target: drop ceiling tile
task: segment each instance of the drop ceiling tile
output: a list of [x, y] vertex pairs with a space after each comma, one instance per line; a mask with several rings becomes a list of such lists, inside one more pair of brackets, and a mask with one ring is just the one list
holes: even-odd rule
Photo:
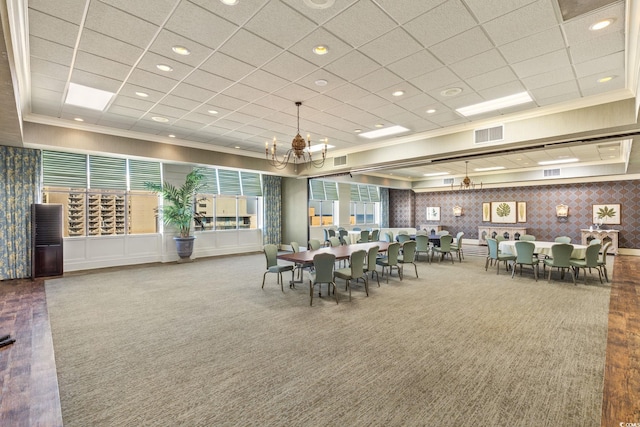
[[514, 81], [518, 79], [517, 77], [510, 67], [502, 67], [502, 68], [484, 73], [480, 75], [468, 78], [466, 81], [472, 89], [478, 91], [498, 86], [502, 84]]
[[235, 111], [225, 116], [224, 120], [230, 120], [236, 122], [241, 123], [244, 125], [249, 124], [255, 121], [257, 119], [253, 116], [249, 115]]
[[532, 97], [538, 102], [542, 101], [546, 99], [564, 95], [573, 95], [575, 98], [580, 96], [579, 92], [578, 87], [575, 81], [568, 81], [566, 82], [560, 83], [533, 90], [531, 92]]
[[127, 117], [131, 120], [137, 121], [144, 116], [147, 112], [147, 110], [141, 110], [136, 108], [132, 108], [125, 106], [113, 104], [109, 108], [107, 112], [115, 116], [115, 115], [123, 117]]
[[[592, 39], [600, 37], [606, 34], [625, 30], [625, 5], [626, 1], [620, 1], [600, 9], [590, 14], [584, 15], [563, 23], [563, 29], [569, 45], [585, 42]], [[612, 18], [616, 19], [613, 23], [604, 29], [597, 31], [593, 31], [589, 30], [589, 26], [606, 18]]]
[[506, 83], [486, 89], [477, 92], [479, 95], [486, 100], [490, 100], [499, 98], [511, 95], [522, 92], [526, 90], [520, 81], [513, 81]]
[[320, 111], [327, 111], [339, 106], [343, 105], [343, 103], [329, 96], [319, 95], [304, 101], [304, 105]]
[[61, 0], [53, 2], [46, 0], [29, 0], [28, 5], [29, 9], [29, 13], [31, 16], [32, 11], [38, 11], [77, 25], [80, 25], [82, 19], [84, 7], [86, 0]]
[[150, 110], [155, 104], [154, 102], [148, 101], [144, 99], [136, 97], [135, 98], [127, 96], [117, 95], [108, 111], [112, 111], [113, 107], [116, 106], [131, 108], [143, 112]]
[[483, 98], [477, 93], [473, 92], [463, 92], [462, 94], [452, 97], [444, 98], [446, 97], [441, 98], [440, 102], [451, 109], [455, 109], [472, 105], [482, 102], [487, 100]]
[[[180, 63], [176, 61], [152, 52], [146, 52], [138, 64], [136, 68], [174, 80], [183, 80], [193, 69], [193, 67]], [[173, 69], [172, 71], [163, 71], [158, 69], [156, 65], [167, 65]]]
[[175, 89], [170, 93], [172, 94], [184, 98], [193, 100], [199, 102], [203, 102], [207, 101], [215, 95], [216, 93], [184, 82], [177, 85]]
[[[383, 89], [398, 86], [404, 81], [402, 79], [384, 68], [380, 68], [352, 82], [356, 85], [370, 92], [378, 92]], [[408, 86], [405, 90], [409, 90]]]
[[212, 49], [216, 49], [239, 27], [190, 2], [186, 1], [182, 1], [166, 24], [165, 28], [175, 33], [197, 42]]
[[238, 112], [251, 116], [255, 119], [256, 118], [262, 118], [270, 116], [273, 112], [272, 110], [262, 106], [255, 104], [247, 104], [247, 105], [239, 109]]
[[365, 94], [360, 97], [355, 98], [347, 102], [348, 103], [361, 109], [369, 111], [370, 109], [380, 107], [388, 103], [387, 100], [375, 94]]
[[425, 47], [429, 47], [470, 29], [477, 24], [474, 18], [462, 4], [458, 1], [448, 1], [421, 15], [405, 24], [405, 28]]
[[507, 64], [497, 49], [493, 49], [463, 60], [454, 64], [451, 64], [450, 67], [457, 75], [464, 79], [480, 75], [506, 66]]
[[564, 68], [570, 66], [570, 62], [567, 51], [564, 48], [541, 56], [523, 61], [518, 63], [512, 64], [512, 67], [516, 73], [521, 78], [528, 77], [558, 69]]
[[371, 0], [360, 0], [351, 7], [347, 9], [324, 24], [323, 27], [352, 46], [357, 48], [391, 30], [396, 27], [395, 22], [381, 10]]
[[234, 111], [244, 106], [246, 102], [242, 100], [229, 96], [225, 94], [218, 94], [208, 101], [207, 100], [207, 105], [212, 105], [215, 110], [223, 109], [231, 111]]
[[[386, 121], [388, 117], [394, 116], [407, 112], [404, 108], [394, 104], [386, 104], [376, 108], [370, 109], [370, 113], [379, 117]], [[386, 125], [390, 123], [384, 123]]]
[[190, 111], [172, 107], [167, 105], [160, 104], [155, 106], [151, 109], [150, 114], [179, 119], [186, 115]]
[[[29, 18], [30, 24], [28, 33], [32, 36], [47, 40], [73, 48], [79, 31], [79, 26], [40, 12], [35, 10], [29, 9]], [[55, 28], [55, 32], [50, 30]]]
[[[162, 29], [148, 50], [157, 54], [188, 65], [193, 67], [197, 66], [207, 59], [214, 52], [213, 49], [207, 47], [185, 37], [174, 33], [165, 29]], [[181, 55], [171, 50], [175, 46], [180, 46], [185, 47], [190, 50], [190, 54], [186, 55]]]
[[[323, 69], [319, 69], [304, 77], [298, 80], [296, 83], [313, 91], [321, 93], [325, 93], [345, 84], [345, 81], [337, 76]], [[326, 85], [322, 86], [315, 83], [321, 80], [327, 81]]]
[[188, 0], [220, 17], [232, 22], [237, 25], [240, 25], [248, 20], [255, 12], [263, 7], [269, 0], [253, 0], [249, 2], [244, 1], [240, 2], [233, 6], [225, 5], [219, 1], [203, 0]]
[[[315, 30], [288, 49], [288, 51], [320, 67], [324, 66], [338, 58], [352, 51], [352, 47], [335, 36], [322, 27]], [[318, 55], [313, 52], [313, 48], [319, 45], [328, 47], [328, 53], [324, 55]]]
[[238, 60], [254, 66], [258, 67], [266, 63], [273, 57], [282, 52], [281, 48], [274, 44], [245, 30], [242, 29], [233, 34], [233, 36], [223, 44], [219, 51], [233, 57]]
[[67, 46], [37, 37], [32, 36], [29, 40], [30, 53], [32, 57], [34, 57], [63, 65], [66, 65], [70, 63], [73, 57], [73, 49]]
[[201, 104], [201, 102], [184, 98], [170, 94], [166, 96], [162, 99], [162, 104], [172, 107], [178, 108], [186, 111], [190, 111], [198, 108]]
[[118, 0], [99, 0], [102, 2], [133, 15], [157, 25], [161, 25], [170, 13], [176, 4], [176, 0], [153, 0], [153, 7], [149, 7], [149, 4], [142, 1]]
[[124, 42], [87, 29], [84, 29], [82, 33], [79, 45], [78, 47], [79, 51], [83, 51], [115, 61], [117, 61], [131, 66], [135, 64], [143, 53], [142, 49]]
[[521, 79], [527, 90], [535, 89], [575, 79], [573, 67], [570, 66], [566, 67], [528, 77]]
[[570, 46], [569, 53], [573, 63], [578, 64], [597, 59], [600, 57], [619, 52], [623, 52], [625, 48], [625, 40], [623, 32], [613, 32], [588, 41]]
[[290, 81], [294, 81], [316, 70], [316, 66], [309, 62], [288, 52], [284, 52], [262, 67], [264, 70], [281, 77]]
[[[212, 123], [217, 120], [219, 116], [223, 115], [223, 111], [218, 115], [207, 114], [205, 109], [203, 114], [192, 112], [182, 117], [182, 120], [185, 120], [193, 122], [200, 123], [204, 125]], [[224, 112], [228, 114], [228, 111]]]
[[[579, 86], [581, 91], [584, 96], [588, 96], [605, 93], [614, 90], [624, 89], [625, 85], [624, 77], [624, 71], [623, 67], [618, 69], [613, 69], [606, 72], [595, 75], [582, 77], [578, 81]], [[615, 77], [610, 81], [603, 83], [598, 82], [598, 79], [602, 78], [605, 75]]]
[[248, 102], [252, 102], [258, 99], [267, 95], [267, 93], [261, 90], [239, 83], [238, 83], [222, 91], [224, 95]]
[[[281, 2], [270, 2], [249, 20], [245, 26], [248, 30], [261, 37], [277, 45], [281, 48], [287, 48], [299, 41], [301, 36], [307, 34], [316, 27], [315, 23], [296, 11]], [[281, 31], [280, 25], [273, 25], [279, 22], [286, 23], [287, 31]]]
[[305, 101], [315, 96], [318, 93], [301, 85], [293, 84], [289, 84], [273, 93], [278, 96], [288, 100], [294, 103], [300, 101]]
[[[124, 85], [118, 95], [123, 95], [128, 97], [135, 98], [142, 100], [146, 102], [150, 102], [154, 103], [158, 101], [165, 96], [165, 93], [157, 91], [150, 90], [149, 88], [145, 88], [140, 86], [134, 85], [128, 83]], [[142, 92], [147, 93], [148, 97], [144, 98], [136, 95], [136, 92]]]
[[445, 2], [447, 0], [426, 0], [411, 2], [400, 2], [396, 0], [378, 0], [377, 2], [387, 14], [391, 15], [393, 19], [394, 19], [402, 24], [405, 23]]
[[271, 94], [267, 96], [259, 99], [255, 101], [255, 104], [271, 109], [274, 111], [280, 111], [290, 106], [292, 102], [275, 95]]
[[555, 27], [517, 40], [503, 45], [499, 46], [500, 51], [508, 62], [513, 63], [522, 61], [533, 58], [555, 51], [565, 48], [564, 37], [559, 27]]
[[510, 42], [517, 38], [523, 38], [541, 31], [550, 29], [558, 26], [554, 8], [551, 1], [537, 1], [485, 23], [483, 27], [495, 44], [499, 46]]
[[396, 102], [396, 104], [407, 110], [419, 115], [424, 116], [425, 112], [431, 104], [432, 105], [435, 101], [433, 98], [423, 93], [422, 93], [409, 97], [403, 97]]
[[397, 28], [358, 48], [358, 50], [366, 55], [370, 58], [382, 65], [386, 65], [411, 55], [423, 49], [422, 46], [417, 42], [402, 28]]
[[408, 80], [423, 74], [442, 67], [442, 62], [432, 55], [428, 50], [424, 49], [410, 56], [388, 65], [387, 68], [403, 78]]
[[609, 55], [575, 65], [576, 74], [579, 78], [582, 77], [598, 73], [604, 73], [612, 69], [623, 68], [625, 64], [624, 52], [617, 52]]
[[381, 66], [358, 51], [353, 51], [348, 54], [338, 59], [325, 67], [326, 69], [347, 81], [353, 81], [379, 68]]
[[121, 81], [125, 80], [131, 68], [127, 65], [117, 62], [85, 52], [80, 51], [77, 54], [74, 65], [75, 69], [84, 71], [99, 75], [108, 76], [113, 79]]
[[242, 83], [252, 87], [258, 89], [271, 93], [285, 86], [289, 83], [287, 80], [263, 70], [258, 69], [253, 72], [242, 79]]
[[146, 21], [127, 14], [124, 12], [99, 1], [90, 3], [85, 23], [85, 27], [141, 48], [145, 48], [149, 45], [159, 27]]
[[167, 93], [178, 83], [177, 81], [167, 77], [159, 75], [137, 68], [131, 74], [128, 81], [129, 83], [143, 87], [149, 88], [157, 91]]
[[578, 95], [574, 92], [571, 92], [552, 97], [540, 99], [536, 99], [536, 103], [540, 106], [546, 106], [564, 102], [569, 101], [574, 101]]
[[476, 55], [480, 54], [493, 48], [493, 44], [486, 36], [480, 27], [474, 27], [469, 30], [443, 41], [432, 46], [429, 49], [439, 60], [446, 64], [451, 64]]
[[35, 88], [39, 88], [46, 89], [62, 93], [65, 89], [66, 85], [66, 81], [52, 78], [39, 74], [31, 74], [31, 85]]
[[196, 69], [183, 80], [183, 82], [206, 89], [213, 92], [220, 92], [234, 84], [234, 81], [210, 73], [202, 70]]
[[325, 22], [335, 15], [337, 15], [358, 1], [359, 0], [336, 0], [334, 4], [331, 7], [323, 9], [317, 8], [312, 8], [308, 6], [303, 2], [299, 0], [282, 0], [282, 1], [308, 18], [318, 24]]
[[459, 81], [459, 77], [446, 67], [443, 67], [412, 79], [412, 83], [424, 92], [428, 92], [436, 88]]
[[172, 125], [172, 129], [177, 128], [182, 129], [182, 133], [189, 134], [192, 132], [201, 130], [204, 126], [204, 124], [198, 122], [194, 122], [183, 118], [175, 121]]
[[511, 0], [507, 1], [499, 0], [464, 0], [466, 5], [468, 6], [480, 22], [486, 22], [516, 10], [536, 1], [538, 0]]
[[330, 97], [338, 100], [342, 102], [349, 102], [366, 96], [370, 93], [362, 88], [353, 84], [349, 84], [344, 85], [340, 86], [333, 90], [326, 92], [326, 95]]
[[31, 58], [31, 72], [34, 73], [39, 74], [60, 80], [64, 80], [66, 81], [69, 74], [69, 68], [65, 66], [52, 62], [36, 58]]

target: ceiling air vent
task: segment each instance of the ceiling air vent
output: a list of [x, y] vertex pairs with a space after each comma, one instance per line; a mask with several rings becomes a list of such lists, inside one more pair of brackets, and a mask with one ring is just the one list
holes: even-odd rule
[[444, 179], [443, 180], [443, 184], [446, 185], [452, 185], [454, 182], [454, 178], [446, 178]]
[[553, 177], [560, 176], [560, 170], [559, 168], [557, 169], [546, 169], [542, 172], [544, 172], [544, 177]]
[[347, 164], [347, 157], [345, 154], [344, 156], [334, 157], [333, 167], [334, 166], [343, 166]]
[[504, 125], [500, 125], [494, 127], [474, 130], [474, 143], [485, 143], [489, 142], [500, 141], [504, 139]]

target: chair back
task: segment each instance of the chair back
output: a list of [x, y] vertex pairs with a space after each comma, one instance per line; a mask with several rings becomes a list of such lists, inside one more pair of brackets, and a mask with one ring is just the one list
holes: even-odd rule
[[340, 238], [335, 236], [331, 237], [330, 236], [329, 240], [332, 247], [340, 246], [341, 244]]
[[486, 240], [487, 242], [489, 254], [489, 258], [493, 259], [497, 259], [498, 257], [498, 241], [495, 239], [491, 238], [487, 238]]
[[389, 231], [387, 231], [386, 233], [385, 231], [386, 241], [390, 242], [390, 243], [394, 241], [393, 238], [393, 232]]
[[427, 235], [417, 235], [416, 238], [416, 251], [421, 252], [425, 252], [429, 250], [429, 239]]
[[292, 240], [291, 245], [293, 253], [297, 253], [300, 252], [299, 242], [293, 242]]
[[497, 234], [495, 237], [495, 239], [498, 243], [502, 241], [506, 240], [506, 239], [503, 235]]
[[402, 258], [403, 262], [407, 263], [411, 263], [414, 262], [415, 258], [416, 248], [417, 244], [416, 241], [410, 241], [412, 240], [405, 242], [403, 246], [402, 247], [403, 253]]
[[558, 236], [560, 237], [556, 237], [554, 241], [557, 243], [571, 244], [571, 238], [567, 236]]
[[309, 242], [309, 247], [311, 250], [315, 250], [320, 249], [321, 245], [320, 241], [317, 239], [310, 239]]
[[367, 230], [361, 230], [360, 234], [360, 238], [359, 241], [363, 243], [369, 241], [369, 233], [371, 233]]
[[401, 244], [396, 242], [394, 243], [389, 244], [387, 251], [387, 261], [390, 266], [393, 265], [397, 265], [398, 260], [398, 256]]
[[607, 253], [610, 247], [611, 245], [612, 247], [612, 243], [611, 241], [607, 241], [602, 248], [602, 252], [601, 261], [602, 263], [606, 264]]
[[359, 227], [355, 227], [351, 230], [354, 231], [361, 231], [361, 228]]
[[340, 230], [339, 231], [339, 236], [341, 239], [341, 240], [346, 236], [348, 235], [348, 231], [346, 229], [342, 229]]
[[553, 266], [556, 267], [567, 268], [571, 266], [569, 264], [574, 247], [573, 245], [565, 243], [556, 243], [551, 247], [553, 262]]
[[601, 244], [591, 244], [586, 248], [585, 265], [587, 267], [597, 267], [598, 265], [599, 252], [601, 248]]
[[315, 278], [314, 279], [315, 283], [329, 283], [333, 282], [333, 271], [335, 263], [335, 255], [328, 253], [319, 253], [314, 256], [313, 261], [314, 266]]
[[398, 235], [407, 235], [409, 234], [408, 231], [404, 230], [400, 230], [398, 233]]
[[530, 241], [522, 240], [515, 242], [515, 248], [517, 253], [517, 257], [515, 262], [519, 264], [533, 264], [533, 257], [535, 248], [535, 244]]
[[427, 231], [425, 230], [417, 230], [416, 235], [416, 236], [419, 235], [427, 235]]
[[359, 250], [352, 253], [350, 259], [351, 276], [355, 279], [364, 275], [364, 263], [367, 253], [365, 250]]
[[440, 238], [440, 247], [441, 251], [450, 251], [453, 238], [451, 235], [447, 234], [448, 235], [442, 235]]
[[411, 240], [409, 235], [407, 234], [398, 234], [397, 239], [397, 240], [399, 243], [403, 243]]
[[374, 229], [373, 231], [372, 229], [370, 241], [378, 241], [379, 239], [379, 234], [380, 230], [378, 229]]
[[375, 270], [377, 257], [379, 250], [379, 246], [374, 246], [369, 249], [367, 256], [367, 271], [370, 271]]
[[601, 244], [601, 240], [596, 238], [592, 239], [589, 243], [589, 245], [592, 245]]
[[324, 241], [328, 241], [329, 240], [329, 236], [328, 229], [324, 228], [326, 229], [323, 229], [324, 237]]
[[438, 234], [436, 235], [442, 236], [446, 235], [450, 235], [450, 232], [447, 230], [441, 230], [435, 234]]
[[528, 234], [524, 234], [522, 235], [521, 235], [519, 240], [522, 241], [535, 241], [536, 239], [537, 238], [533, 235]]
[[464, 232], [460, 231], [462, 232], [458, 232], [456, 236], [456, 244], [458, 248], [461, 248], [462, 246], [462, 237], [464, 236]]
[[277, 245], [273, 244], [266, 244], [263, 249], [266, 259], [267, 270], [268, 269], [273, 266], [277, 265], [277, 254], [278, 250]]
[[329, 237], [335, 237], [336, 235], [336, 233], [334, 229], [328, 229], [328, 233]]

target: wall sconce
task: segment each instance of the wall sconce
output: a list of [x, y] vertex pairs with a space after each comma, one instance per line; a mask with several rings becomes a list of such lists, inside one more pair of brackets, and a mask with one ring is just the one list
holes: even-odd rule
[[453, 213], [455, 217], [458, 217], [462, 215], [462, 207], [461, 207], [457, 205], [454, 207], [453, 208]]
[[567, 217], [568, 215], [568, 206], [564, 204], [561, 204], [556, 206], [556, 213], [557, 217]]

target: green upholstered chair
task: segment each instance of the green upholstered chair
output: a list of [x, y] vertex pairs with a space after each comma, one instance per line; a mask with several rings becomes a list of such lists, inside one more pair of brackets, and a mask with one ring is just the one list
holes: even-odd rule
[[567, 236], [558, 236], [560, 237], [556, 237], [554, 240], [555, 243], [559, 243], [570, 244], [571, 242], [571, 238]]
[[[298, 272], [298, 279], [301, 280], [302, 278], [302, 273], [303, 269], [305, 269], [313, 267], [313, 262], [308, 262], [310, 263], [296, 263], [295, 268]], [[297, 253], [301, 251], [300, 250], [299, 243], [292, 241], [291, 244], [292, 249], [293, 253]]]
[[486, 260], [485, 267], [485, 271], [487, 271], [490, 260], [495, 261], [497, 266], [496, 270], [496, 274], [499, 274], [500, 264], [504, 261], [506, 269], [508, 261], [515, 261], [517, 257], [514, 255], [501, 253], [498, 249], [498, 241], [495, 239], [489, 238], [486, 239], [488, 247], [489, 252]]
[[407, 235], [410, 233], [406, 230], [401, 230], [397, 232], [399, 233], [397, 234], [402, 235]]
[[392, 243], [394, 240], [394, 236], [393, 232], [389, 231], [388, 231], [386, 232], [385, 233], [385, 238], [387, 242]]
[[462, 231], [457, 233], [455, 243], [452, 243], [451, 246], [452, 251], [456, 252], [457, 255], [460, 262], [464, 259], [463, 246], [462, 247], [463, 241], [464, 231], [463, 233]]
[[398, 234], [397, 237], [397, 241], [401, 244], [411, 240], [410, 235], [406, 234]]
[[429, 240], [428, 236], [426, 234], [424, 235], [416, 235], [416, 259], [419, 259], [419, 254], [422, 253], [426, 253], [427, 257], [427, 259], [429, 259], [431, 248], [430, 250]]
[[333, 285], [333, 291], [337, 304], [338, 302], [338, 297], [336, 291], [336, 287], [333, 276], [335, 260], [335, 255], [328, 253], [320, 253], [315, 255], [313, 259], [314, 269], [309, 275], [310, 295], [310, 306], [312, 305], [313, 299], [313, 292], [315, 285], [319, 285], [319, 296], [321, 296], [321, 287], [322, 283], [327, 283], [328, 287], [328, 295], [331, 295], [331, 288]]
[[366, 295], [368, 296], [368, 280], [364, 268], [365, 259], [368, 253], [364, 250], [359, 250], [352, 253], [350, 257], [350, 266], [347, 268], [342, 268], [334, 271], [334, 278], [340, 278], [345, 280], [345, 290], [349, 290], [349, 300], [351, 300], [351, 283], [354, 279], [357, 283], [358, 279], [362, 279], [364, 283]]
[[340, 246], [341, 244], [339, 237], [335, 236], [329, 238], [330, 246], [333, 247]]
[[519, 240], [522, 241], [535, 241], [536, 239], [537, 238], [533, 235], [528, 234], [524, 234], [522, 235], [521, 235]]
[[369, 234], [370, 234], [369, 230], [361, 230], [360, 233], [360, 237], [357, 242], [358, 243], [364, 243], [369, 242]]
[[373, 231], [372, 229], [370, 236], [369, 241], [375, 242], [379, 241], [379, 236], [380, 230], [378, 229], [374, 229]]
[[520, 240], [520, 241], [515, 242], [516, 256], [515, 263], [514, 267], [512, 271], [512, 278], [514, 277], [516, 269], [516, 265], [520, 265], [520, 275], [522, 275], [522, 271], [523, 265], [528, 265], [532, 266], [533, 271], [535, 280], [538, 281], [539, 265], [539, 259], [534, 253], [535, 248], [535, 244], [530, 241], [524, 241]]
[[589, 241], [589, 245], [602, 244], [600, 239], [594, 238]]
[[432, 259], [434, 254], [440, 254], [440, 260], [441, 262], [448, 254], [451, 259], [452, 263], [454, 263], [452, 252], [456, 252], [452, 247], [453, 236], [447, 234], [440, 236], [440, 246], [435, 246], [432, 248], [431, 259]]
[[292, 273], [291, 283], [293, 283], [294, 277], [294, 265], [278, 265], [277, 257], [278, 249], [276, 245], [272, 244], [266, 244], [263, 249], [265, 255], [266, 261], [266, 270], [263, 276], [262, 288], [264, 288], [265, 280], [267, 273], [274, 273], [278, 275], [278, 282], [281, 286], [281, 289], [284, 293], [283, 283], [282, 272], [287, 271], [291, 271]]
[[320, 249], [322, 245], [318, 239], [310, 239], [308, 243], [308, 248], [311, 250], [315, 250]]
[[450, 232], [447, 230], [441, 230], [436, 233], [436, 234], [440, 236], [449, 235], [450, 235]]
[[388, 246], [386, 257], [376, 259], [376, 264], [382, 266], [382, 276], [384, 276], [386, 268], [388, 269], [387, 282], [388, 284], [389, 276], [392, 274], [393, 268], [397, 268], [400, 280], [402, 280], [402, 273], [400, 268], [398, 264], [398, 257], [401, 244], [396, 242], [392, 243]]
[[599, 275], [600, 283], [603, 283], [602, 278], [602, 272], [599, 263], [599, 252], [601, 248], [601, 244], [591, 244], [587, 247], [586, 252], [585, 259], [570, 259], [570, 266], [573, 267], [575, 273], [575, 277], [578, 277], [580, 269], [584, 269], [584, 283], [586, 286], [587, 280], [587, 268], [590, 272], [592, 268], [597, 270]]
[[338, 233], [339, 233], [339, 236], [338, 236], [342, 245], [346, 245], [349, 243], [348, 240], [348, 231], [345, 229], [340, 229]]
[[373, 278], [374, 273], [379, 287], [380, 287], [379, 279], [378, 274], [376, 268], [376, 263], [378, 255], [379, 250], [379, 246], [374, 246], [369, 249], [367, 256], [367, 263], [364, 269], [365, 273], [371, 272], [371, 278]]
[[[561, 271], [561, 278], [564, 278], [565, 270], [571, 269], [570, 261], [574, 246], [567, 243], [556, 243], [551, 248], [551, 258], [547, 258], [543, 260], [543, 268], [550, 267], [548, 278], [549, 283], [551, 280], [551, 274], [554, 267]], [[575, 275], [571, 274], [574, 283], [575, 285]]]
[[414, 266], [416, 277], [418, 277], [417, 267], [415, 263], [416, 248], [417, 244], [416, 241], [409, 240], [403, 244], [402, 249], [402, 253], [398, 257], [398, 264], [400, 265], [400, 269], [403, 277], [404, 275], [404, 264], [413, 264]]
[[601, 257], [598, 262], [598, 263], [602, 270], [604, 275], [607, 282], [609, 282], [606, 263], [607, 263], [607, 253], [609, 249], [612, 245], [612, 241], [607, 241], [602, 248], [602, 253]]

